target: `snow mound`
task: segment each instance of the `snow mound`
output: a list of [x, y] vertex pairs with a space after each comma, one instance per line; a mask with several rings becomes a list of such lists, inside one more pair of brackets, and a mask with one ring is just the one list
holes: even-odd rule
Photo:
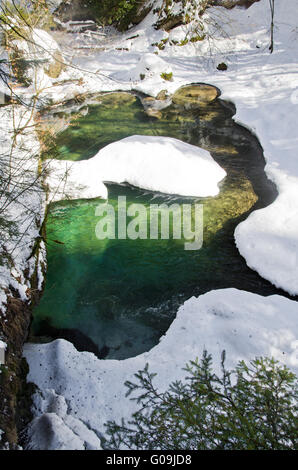
[[[104, 433], [104, 424], [107, 420], [127, 418], [135, 411], [136, 404], [126, 397], [124, 383], [127, 379], [135, 381], [133, 375], [148, 363], [151, 371], [158, 374], [154, 380], [156, 385], [160, 391], [165, 390], [172, 381], [183, 379], [186, 374], [182, 369], [187, 362], [201, 356], [205, 348], [213, 356], [215, 372], [220, 373], [220, 358], [222, 351], [226, 350], [226, 366], [233, 369], [240, 359], [248, 361], [258, 356], [273, 356], [298, 373], [298, 303], [277, 295], [266, 297], [234, 289], [223, 289], [210, 292], [197, 298], [193, 297], [181, 306], [174, 321], [160, 343], [148, 352], [133, 358], [119, 361], [115, 360], [100, 360], [91, 353], [77, 351], [72, 344], [64, 340], [57, 340], [48, 344], [25, 344], [25, 355], [30, 367], [28, 380], [36, 383], [43, 393], [51, 387], [65, 398], [71, 414], [99, 434]], [[51, 408], [41, 408], [35, 399], [37, 417], [55, 409]]]
[[49, 61], [53, 61], [53, 54], [56, 52], [60, 52], [60, 49], [57, 43], [51, 35], [44, 30], [35, 28], [32, 31], [32, 37], [31, 42], [23, 40], [15, 40], [14, 43], [17, 47], [19, 51], [23, 53], [25, 59], [28, 60]]
[[29, 446], [31, 450], [101, 450], [101, 444], [100, 440], [95, 433], [86, 426], [83, 422], [67, 413], [67, 404], [64, 397], [55, 393], [53, 389], [47, 389], [41, 396], [38, 392], [35, 397], [35, 403], [39, 410], [40, 415], [33, 420], [28, 427], [27, 432], [27, 436], [30, 442]]
[[153, 53], [144, 53], [139, 59], [135, 67], [128, 71], [124, 78], [127, 80], [139, 81], [140, 79], [156, 77], [157, 79], [162, 74], [172, 74], [172, 69], [171, 65], [166, 62], [160, 57]]
[[30, 94], [34, 89], [39, 91], [39, 93], [43, 90], [49, 89], [50, 90], [53, 85], [51, 78], [53, 71], [53, 67], [55, 64], [57, 69], [54, 76], [57, 78], [60, 74], [63, 68], [63, 58], [58, 44], [50, 34], [43, 30], [35, 28], [31, 32], [30, 41], [20, 40], [13, 41], [13, 48], [16, 50], [18, 57], [27, 61], [27, 67], [25, 70], [25, 74], [26, 80], [32, 85], [28, 88], [27, 93], [30, 98]]
[[226, 176], [226, 172], [215, 162], [208, 151], [172, 138], [164, 137], [140, 136], [132, 136], [111, 144], [102, 149], [93, 159], [93, 164], [100, 169], [103, 181], [112, 181], [117, 183], [126, 182], [145, 189], [186, 196], [215, 196], [219, 193], [218, 183]]
[[[196, 196], [200, 197], [215, 196], [219, 193], [218, 183], [226, 176], [226, 172], [218, 165], [207, 151], [197, 147], [169, 137], [140, 136], [135, 135], [111, 144], [102, 149], [91, 160], [75, 162], [55, 161], [46, 163], [51, 169], [48, 183], [52, 191], [56, 191], [54, 200], [63, 199], [63, 191], [73, 198], [107, 197], [107, 192], [103, 182], [108, 181], [118, 183], [128, 183], [141, 188], [154, 191], [185, 196]], [[66, 171], [65, 185], [61, 184], [57, 191], [57, 183], [63, 176]]]

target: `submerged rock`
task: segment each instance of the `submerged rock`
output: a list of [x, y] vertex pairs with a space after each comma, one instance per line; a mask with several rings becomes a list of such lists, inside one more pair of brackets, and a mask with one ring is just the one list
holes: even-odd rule
[[200, 85], [186, 86], [181, 88], [174, 93], [172, 100], [174, 104], [182, 105], [191, 107], [192, 106], [198, 106], [198, 104], [205, 105], [215, 100], [219, 96], [219, 92], [217, 88], [213, 86], [204, 84], [198, 84]]

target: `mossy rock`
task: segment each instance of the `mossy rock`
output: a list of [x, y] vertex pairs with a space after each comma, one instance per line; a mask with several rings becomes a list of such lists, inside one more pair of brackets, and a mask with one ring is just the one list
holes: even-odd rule
[[220, 62], [217, 66], [217, 70], [221, 71], [225, 71], [229, 68], [228, 67], [223, 61], [221, 64]]
[[45, 73], [51, 78], [58, 78], [62, 72], [66, 68], [64, 63], [63, 61], [63, 57], [60, 51], [55, 51], [53, 55], [53, 61], [46, 67], [45, 68]]
[[157, 100], [159, 100], [163, 101], [167, 99], [168, 98], [168, 94], [167, 90], [161, 90], [156, 97]]
[[169, 15], [162, 19], [158, 21], [157, 21], [155, 25], [156, 29], [162, 29], [166, 31], [169, 31], [178, 26], [185, 24], [184, 16], [183, 14], [180, 14], [176, 15]]
[[181, 105], [188, 105], [188, 106], [201, 104], [205, 105], [215, 100], [219, 95], [218, 89], [210, 85], [200, 84], [198, 85], [192, 85], [183, 87], [176, 91], [173, 96], [172, 100], [174, 104]]

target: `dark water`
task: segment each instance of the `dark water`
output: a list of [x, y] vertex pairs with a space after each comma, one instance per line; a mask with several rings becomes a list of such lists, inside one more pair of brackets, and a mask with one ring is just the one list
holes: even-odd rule
[[[279, 292], [247, 267], [234, 244], [233, 233], [236, 225], [248, 215], [251, 210], [268, 205], [276, 196], [275, 188], [266, 178], [262, 150], [256, 138], [232, 120], [235, 108], [219, 99], [206, 105], [173, 104], [162, 111], [158, 118], [147, 117], [138, 98], [130, 94], [119, 93], [102, 96], [100, 104], [90, 105], [86, 115], [72, 116], [72, 124], [57, 136], [55, 149], [50, 152], [55, 157], [74, 160], [90, 158], [101, 148], [109, 143], [133, 134], [170, 136], [209, 150], [216, 161], [226, 170], [228, 175], [221, 184], [220, 194], [213, 198], [184, 198], [158, 194], [123, 185], [109, 184], [109, 202], [117, 209], [117, 196], [126, 196], [128, 204], [135, 202], [144, 204], [149, 208], [150, 203], [200, 203], [204, 205], [204, 240], [202, 249], [195, 251], [184, 251], [184, 240], [98, 240], [95, 235], [95, 226], [99, 219], [95, 215], [95, 209], [102, 200], [61, 202], [50, 206], [46, 229], [48, 257], [48, 268], [45, 291], [39, 305], [35, 308], [32, 335], [48, 338], [63, 337], [72, 341], [79, 349], [94, 351], [99, 357], [116, 358], [130, 357], [150, 349], [166, 331], [173, 320], [179, 305], [192, 295], [198, 295], [213, 289], [233, 287], [267, 295]], [[55, 117], [56, 121], [66, 117], [62, 114]]]

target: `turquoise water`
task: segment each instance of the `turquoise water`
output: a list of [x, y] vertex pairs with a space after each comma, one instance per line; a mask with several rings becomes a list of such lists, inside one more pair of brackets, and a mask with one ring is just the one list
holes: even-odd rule
[[[98, 104], [89, 105], [87, 114], [72, 114], [70, 126], [56, 136], [55, 148], [50, 152], [54, 157], [74, 160], [90, 158], [101, 148], [109, 143], [134, 134], [170, 136], [207, 149], [219, 164], [226, 169], [228, 175], [221, 184], [220, 194], [214, 198], [184, 198], [154, 193], [124, 185], [108, 184], [109, 202], [117, 209], [117, 196], [126, 196], [128, 203], [143, 203], [148, 209], [150, 204], [173, 203], [201, 203], [204, 207], [204, 241], [202, 249], [195, 251], [184, 251], [184, 240], [98, 240], [95, 235], [95, 228], [99, 218], [95, 216], [95, 210], [102, 200], [62, 202], [50, 205], [46, 227], [48, 266], [45, 290], [40, 303], [35, 309], [31, 335], [43, 340], [60, 337], [72, 340], [78, 349], [94, 351], [99, 357], [112, 358], [130, 357], [150, 349], [169, 328], [179, 306], [188, 298], [216, 288], [235, 287], [267, 295], [277, 293], [275, 289], [247, 267], [234, 245], [233, 234], [236, 225], [248, 215], [252, 208], [263, 207], [275, 198], [275, 189], [265, 176], [262, 152], [257, 140], [246, 130], [233, 122], [234, 108], [220, 100], [204, 105], [173, 104], [162, 111], [158, 119], [146, 116], [138, 97], [128, 94], [120, 93], [101, 96]], [[63, 114], [51, 118], [57, 120], [66, 118]]]

